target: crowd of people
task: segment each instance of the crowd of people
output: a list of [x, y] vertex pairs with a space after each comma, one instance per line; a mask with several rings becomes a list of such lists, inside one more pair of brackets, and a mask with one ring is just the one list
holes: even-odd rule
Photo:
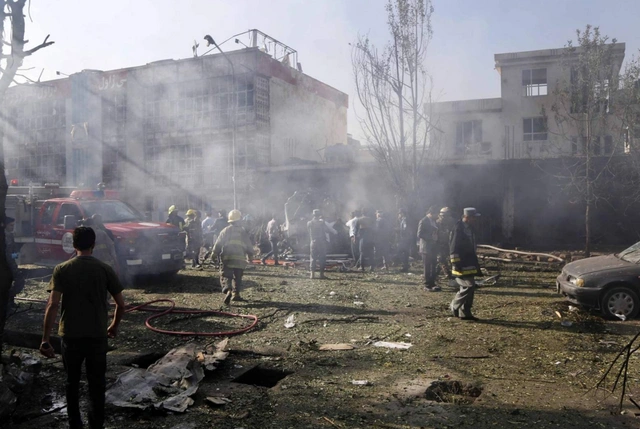
[[[116, 336], [124, 311], [123, 286], [117, 274], [118, 260], [109, 231], [104, 226], [98, 214], [73, 231], [73, 245], [76, 250], [76, 256], [54, 268], [49, 288], [51, 292], [45, 313], [42, 341], [39, 349], [44, 356], [52, 357], [56, 354], [50, 343], [50, 335], [59, 310], [61, 314], [58, 332], [62, 340], [62, 355], [67, 374], [66, 389], [67, 405], [70, 427], [82, 427], [79, 403], [80, 369], [85, 362], [89, 389], [89, 421], [91, 427], [102, 427], [104, 415], [107, 338]], [[482, 275], [477, 258], [474, 225], [479, 215], [474, 208], [465, 208], [460, 220], [455, 220], [447, 206], [439, 210], [431, 207], [416, 226], [409, 221], [405, 210], [399, 210], [395, 222], [378, 210], [373, 218], [368, 210], [354, 211], [349, 221], [344, 224], [326, 222], [320, 209], [313, 210], [312, 219], [307, 222], [311, 279], [326, 279], [325, 270], [329, 243], [342, 226], [348, 230], [355, 268], [364, 271], [378, 268], [389, 270], [396, 263], [402, 272], [408, 272], [412, 247], [417, 246], [423, 262], [425, 291], [436, 292], [441, 290], [436, 281], [439, 266], [447, 279], [455, 279], [458, 290], [450, 305], [452, 315], [464, 320], [478, 320], [471, 312], [476, 286], [474, 278]], [[189, 209], [184, 220], [173, 205], [169, 210], [167, 221], [186, 232], [186, 247], [194, 268], [201, 265], [200, 255], [203, 248], [207, 251], [206, 256], [220, 263], [223, 303], [228, 306], [232, 301], [241, 301], [242, 280], [247, 264], [256, 254], [246, 226], [251, 221], [238, 210], [220, 211], [215, 219], [208, 212], [202, 221], [198, 211]], [[279, 266], [279, 245], [284, 236], [276, 216], [272, 216], [263, 232], [271, 247], [260, 259], [264, 265], [269, 257]], [[113, 297], [116, 310], [110, 323], [107, 317], [107, 296]], [[84, 309], [89, 307], [97, 309], [89, 315]], [[10, 229], [12, 219], [6, 218], [4, 222]], [[14, 278], [20, 278], [17, 270]]]

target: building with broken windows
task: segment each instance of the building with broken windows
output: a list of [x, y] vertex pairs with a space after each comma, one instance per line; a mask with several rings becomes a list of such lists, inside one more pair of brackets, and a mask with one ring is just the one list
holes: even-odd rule
[[[9, 88], [3, 114], [5, 119], [4, 138], [7, 178], [21, 184], [55, 182], [69, 186], [93, 186], [100, 182], [122, 191], [127, 199], [158, 219], [170, 204], [177, 204], [183, 211], [188, 207], [231, 207], [234, 166], [238, 195], [245, 195], [252, 187], [257, 169], [303, 162], [322, 162], [326, 146], [347, 143], [347, 95], [303, 73], [297, 59], [296, 51], [274, 40], [272, 46], [281, 48], [279, 55], [267, 52], [255, 43], [249, 47], [223, 54], [213, 54], [181, 60], [163, 60], [141, 66], [109, 71], [85, 70], [63, 79]], [[257, 35], [269, 37], [253, 29]]]

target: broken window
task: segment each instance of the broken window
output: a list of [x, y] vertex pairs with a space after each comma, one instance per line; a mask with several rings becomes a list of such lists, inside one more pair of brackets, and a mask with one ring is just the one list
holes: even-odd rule
[[547, 141], [547, 122], [545, 117], [537, 117], [533, 118], [523, 118], [523, 141]]
[[472, 120], [470, 121], [465, 121], [456, 123], [456, 153], [461, 154], [465, 153], [467, 148], [474, 144], [478, 144], [482, 142], [482, 120]]
[[548, 88], [547, 85], [547, 68], [540, 68], [538, 69], [527, 69], [522, 71], [522, 81], [524, 96], [530, 97], [531, 96], [542, 96], [547, 95]]

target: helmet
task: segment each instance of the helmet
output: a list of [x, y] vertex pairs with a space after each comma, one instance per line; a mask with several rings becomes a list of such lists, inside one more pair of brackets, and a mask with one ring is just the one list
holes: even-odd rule
[[233, 210], [231, 210], [228, 215], [228, 222], [234, 222], [239, 221], [242, 219], [242, 215], [240, 211], [235, 209]]
[[448, 214], [449, 210], [449, 208], [448, 207], [444, 207], [440, 210], [440, 214]]
[[174, 212], [178, 211], [177, 207], [175, 205], [171, 205], [168, 210], [168, 214], [172, 214]]
[[196, 210], [192, 209], [190, 209], [186, 212], [186, 216], [196, 216]]

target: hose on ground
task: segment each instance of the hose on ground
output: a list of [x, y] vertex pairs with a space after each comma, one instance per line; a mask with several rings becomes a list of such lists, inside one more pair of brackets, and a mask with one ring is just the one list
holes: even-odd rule
[[511, 253], [532, 256], [538, 256], [552, 258], [561, 262], [565, 262], [563, 259], [551, 254], [543, 253], [527, 252], [514, 250], [504, 249], [488, 245], [480, 245], [480, 244], [476, 246], [479, 248], [485, 248], [494, 250], [507, 253]]
[[[230, 336], [242, 334], [250, 330], [256, 326], [259, 318], [255, 315], [246, 315], [213, 310], [206, 310], [177, 308], [174, 301], [169, 299], [157, 299], [137, 305], [130, 305], [126, 307], [125, 313], [129, 313], [135, 311], [143, 311], [155, 313], [145, 320], [145, 326], [150, 330], [154, 332], [167, 335], [184, 336], [214, 337], [221, 336]], [[206, 315], [214, 315], [228, 317], [237, 317], [253, 321], [248, 326], [234, 330], [214, 332], [201, 332], [175, 331], [158, 328], [152, 325], [151, 321], [170, 314], [183, 314], [203, 316]], [[15, 297], [16, 300], [25, 302], [46, 304], [47, 300], [43, 300]], [[157, 303], [169, 303], [169, 308], [148, 307]]]

